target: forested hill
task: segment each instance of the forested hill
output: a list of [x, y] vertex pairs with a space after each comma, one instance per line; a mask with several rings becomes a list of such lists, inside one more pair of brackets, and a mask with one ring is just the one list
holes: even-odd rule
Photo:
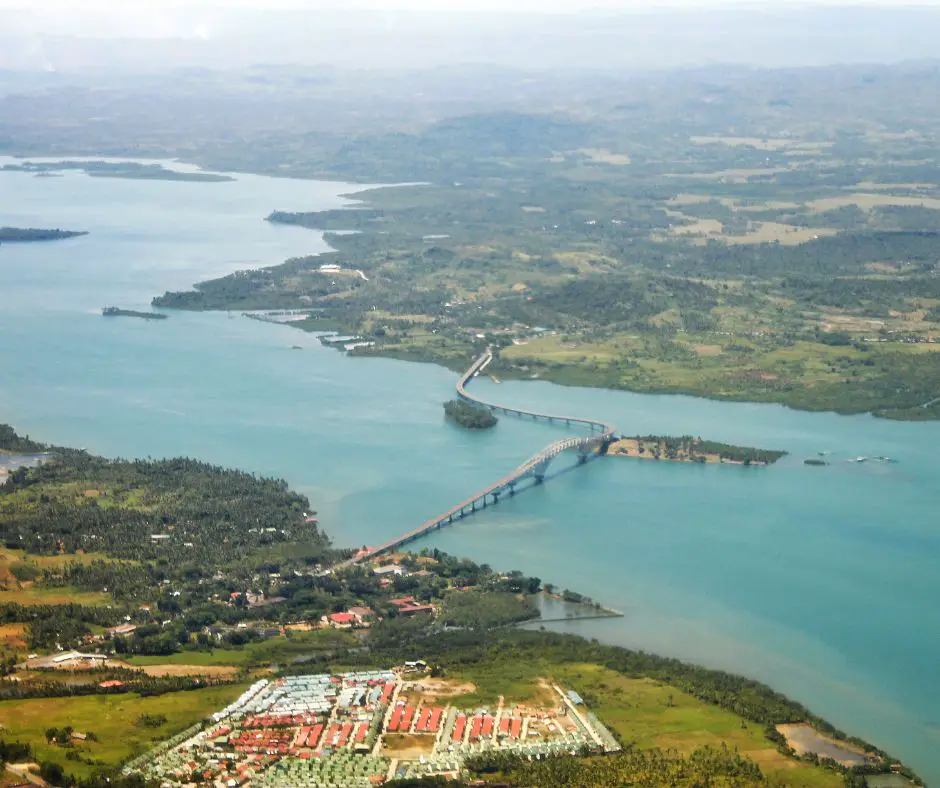
[[[110, 460], [72, 449], [54, 448], [55, 460], [36, 468], [13, 470], [0, 495], [0, 537], [6, 546], [36, 552], [102, 551], [119, 558], [211, 566], [245, 557], [258, 548], [297, 539], [326, 550], [328, 541], [315, 525], [304, 521], [311, 504], [305, 497], [289, 490], [286, 483], [183, 458], [160, 460]], [[0, 429], [0, 446], [29, 451], [37, 446], [30, 441], [17, 439], [8, 426]]]
[[0, 452], [36, 452], [41, 451], [47, 447], [43, 444], [30, 440], [28, 436], [24, 437], [17, 434], [13, 428], [5, 424], [0, 424]]

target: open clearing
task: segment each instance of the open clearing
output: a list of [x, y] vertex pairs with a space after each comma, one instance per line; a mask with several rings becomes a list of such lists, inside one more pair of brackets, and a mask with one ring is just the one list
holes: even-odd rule
[[590, 664], [572, 664], [555, 669], [557, 679], [578, 691], [601, 720], [617, 731], [625, 741], [633, 741], [641, 748], [661, 747], [674, 749], [687, 755], [702, 745], [719, 746], [723, 743], [758, 762], [766, 776], [785, 779], [790, 786], [842, 786], [841, 776], [808, 766], [783, 755], [764, 736], [761, 726], [748, 722], [729, 712], [706, 704], [667, 685], [648, 679], [633, 679], [599, 666]]
[[624, 154], [615, 153], [606, 149], [600, 149], [587, 148], [576, 151], [587, 157], [591, 162], [596, 163], [606, 164], [614, 166], [625, 166], [631, 163], [630, 157]]
[[0, 548], [0, 604], [11, 603], [26, 605], [65, 604], [72, 603], [91, 605], [102, 605], [112, 603], [110, 595], [97, 592], [81, 592], [70, 587], [52, 588], [37, 586], [33, 579], [18, 581], [14, 572], [31, 571], [31, 575], [20, 574], [21, 577], [39, 577], [48, 570], [58, 570], [71, 563], [79, 563], [88, 564], [95, 560], [108, 560], [106, 556], [99, 554], [32, 555], [18, 549]]
[[424, 755], [428, 755], [433, 751], [434, 737], [406, 734], [391, 733], [385, 735], [382, 748], [382, 756], [405, 759], [416, 759]]
[[768, 167], [766, 168], [738, 168], [721, 170], [710, 172], [686, 173], [667, 173], [664, 177], [689, 179], [694, 180], [709, 180], [736, 183], [745, 183], [752, 177], [770, 177], [785, 172], [791, 171], [794, 167]]
[[797, 245], [826, 236], [838, 235], [838, 230], [831, 228], [812, 228], [800, 227], [774, 222], [756, 222], [749, 225], [749, 231], [743, 235], [721, 235], [719, 239], [728, 244], [750, 244], [778, 242], [782, 245]]
[[680, 225], [676, 225], [671, 228], [671, 232], [675, 235], [705, 236], [716, 237], [721, 235], [723, 231], [723, 225], [721, 221], [713, 219], [700, 219], [696, 220], [692, 217], [685, 216], [684, 218], [691, 220], [692, 224]]
[[108, 595], [98, 592], [81, 592], [67, 587], [59, 588], [51, 588], [37, 587], [30, 583], [25, 583], [16, 588], [0, 589], [0, 604], [14, 603], [26, 606], [45, 605], [81, 604], [91, 606], [99, 606], [109, 604], [113, 601]]
[[30, 554], [23, 550], [0, 547], [0, 582], [5, 582], [14, 579], [10, 571], [11, 567], [18, 564], [23, 564], [34, 567], [41, 572], [50, 569], [60, 569], [72, 563], [89, 564], [96, 560], [114, 561], [103, 553], [82, 553], [51, 555], [42, 555]]
[[691, 236], [699, 245], [711, 240], [719, 241], [731, 245], [777, 243], [787, 246], [794, 246], [823, 237], [836, 235], [839, 231], [833, 228], [807, 228], [776, 222], [748, 222], [746, 233], [735, 235], [726, 232], [723, 223], [716, 219], [700, 219], [675, 211], [667, 211], [667, 215], [691, 221], [689, 224], [671, 226], [671, 234], [679, 236]]
[[907, 191], [936, 191], [938, 187], [934, 184], [926, 183], [878, 183], [871, 181], [863, 181], [850, 188], [865, 191], [875, 191], [879, 190], [894, 191], [906, 190]]
[[786, 724], [777, 726], [777, 730], [786, 737], [788, 743], [800, 756], [809, 753], [816, 753], [820, 758], [829, 757], [846, 766], [856, 766], [865, 764], [868, 760], [861, 750], [818, 733], [814, 728], [807, 724]]
[[743, 201], [726, 197], [714, 196], [706, 194], [680, 193], [665, 202], [666, 205], [678, 207], [703, 204], [712, 202], [716, 202], [736, 212], [755, 212], [775, 210], [796, 210], [802, 207], [800, 203], [787, 201]]
[[27, 624], [14, 623], [0, 625], [0, 647], [7, 650], [16, 651], [27, 648], [26, 635]]
[[919, 207], [940, 210], [940, 199], [927, 197], [911, 197], [880, 194], [855, 193], [851, 195], [823, 198], [806, 203], [809, 209], [818, 212], [824, 212], [854, 205], [863, 210], [871, 211], [873, 208], [893, 206], [902, 207]]
[[634, 742], [640, 748], [669, 747], [687, 755], [702, 745], [719, 746], [723, 743], [758, 762], [764, 774], [794, 788], [837, 788], [843, 785], [842, 777], [780, 754], [772, 743], [765, 738], [762, 726], [742, 720], [739, 716], [698, 700], [670, 686], [648, 679], [634, 679], [595, 664], [575, 663], [561, 665], [534, 660], [524, 663], [502, 662], [479, 667], [467, 666], [452, 678], [472, 681], [478, 685], [477, 692], [452, 700], [454, 704], [462, 707], [487, 706], [494, 709], [501, 695], [505, 706], [520, 704], [550, 706], [557, 704], [558, 698], [550, 686], [554, 682], [577, 691], [600, 720], [618, 733], [625, 742]]
[[[60, 763], [68, 771], [83, 776], [93, 771], [94, 767], [75, 761], [66, 760], [65, 755], [69, 750], [47, 743], [45, 733], [48, 728], [72, 726], [75, 731], [85, 733], [94, 732], [100, 741], [87, 741], [69, 749], [108, 765], [117, 764], [145, 750], [154, 743], [186, 728], [235, 699], [246, 687], [239, 685], [170, 693], [161, 696], [142, 698], [136, 694], [83, 696], [83, 697], [0, 701], [0, 720], [5, 736], [12, 740], [28, 742], [33, 748], [37, 761], [51, 760]], [[168, 721], [155, 728], [138, 725], [139, 716], [144, 713], [154, 716], [164, 715]]]
[[222, 666], [243, 667], [289, 662], [296, 658], [313, 655], [324, 649], [328, 650], [340, 645], [347, 645], [359, 642], [352, 635], [336, 630], [329, 629], [304, 632], [293, 632], [290, 637], [282, 636], [247, 644], [239, 648], [217, 648], [210, 651], [184, 651], [164, 656], [132, 656], [125, 659], [133, 667], [152, 667], [183, 666], [189, 668], [201, 669], [207, 666]]
[[150, 676], [160, 677], [167, 676], [194, 676], [217, 677], [231, 677], [239, 671], [235, 666], [213, 665], [198, 665], [164, 664], [162, 665], [149, 665], [142, 668], [144, 673]]
[[786, 138], [734, 137], [736, 136], [691, 136], [690, 141], [696, 145], [724, 145], [730, 147], [751, 147], [758, 150], [773, 151], [785, 151], [793, 153], [818, 153], [833, 146], [834, 143], [826, 141], [804, 141]]

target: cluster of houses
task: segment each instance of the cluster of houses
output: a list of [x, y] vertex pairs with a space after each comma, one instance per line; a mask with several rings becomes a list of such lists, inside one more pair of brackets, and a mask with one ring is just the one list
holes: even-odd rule
[[339, 612], [325, 615], [321, 618], [321, 626], [339, 629], [366, 628], [370, 626], [376, 619], [375, 613], [371, 608], [363, 606], [354, 606], [343, 612]]
[[202, 783], [230, 787], [246, 785], [323, 788], [372, 788], [394, 778], [410, 779], [435, 775], [457, 778], [464, 769], [466, 759], [487, 752], [507, 752], [534, 759], [561, 753], [616, 752], [621, 747], [575, 692], [553, 685], [553, 700], [547, 707], [499, 703], [492, 707], [461, 708], [447, 699], [458, 686], [427, 678], [428, 664], [419, 659], [394, 669], [336, 674], [293, 675], [275, 679], [260, 679], [229, 705], [205, 721], [126, 765], [125, 774], [137, 773], [165, 785]]
[[[361, 606], [354, 606], [345, 611], [324, 615], [321, 619], [321, 627], [327, 627], [337, 629], [344, 629], [367, 628], [378, 619], [372, 608]], [[390, 599], [389, 603], [397, 609], [397, 614], [401, 616], [412, 616], [419, 613], [433, 614], [437, 608], [431, 604], [421, 604], [412, 596]]]
[[[365, 629], [381, 618], [370, 608], [362, 606], [354, 606], [345, 611], [324, 615], [320, 621], [320, 626], [338, 629]], [[387, 589], [394, 584], [395, 578], [410, 576], [422, 577], [434, 574], [426, 569], [410, 570], [398, 563], [375, 563], [372, 568], [373, 574], [378, 577], [380, 586]], [[414, 596], [405, 596], [391, 599], [387, 602], [395, 608], [397, 615], [407, 617], [422, 613], [433, 614], [437, 611], [434, 604], [418, 602]], [[417, 557], [419, 563], [435, 563], [433, 558]], [[359, 555], [368, 555], [369, 547], [363, 547]]]

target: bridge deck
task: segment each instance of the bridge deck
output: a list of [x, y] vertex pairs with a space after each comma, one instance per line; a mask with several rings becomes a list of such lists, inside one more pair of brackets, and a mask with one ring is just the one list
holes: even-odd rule
[[478, 358], [457, 382], [456, 390], [459, 397], [484, 408], [540, 418], [551, 421], [562, 421], [573, 424], [582, 424], [594, 429], [599, 429], [604, 432], [613, 432], [613, 427], [602, 422], [579, 417], [545, 413], [515, 408], [498, 403], [492, 403], [470, 394], [466, 388], [473, 378], [491, 362], [493, 357], [492, 352], [488, 351]]
[[610, 442], [614, 436], [613, 426], [595, 420], [529, 411], [489, 402], [470, 395], [466, 388], [473, 378], [493, 360], [492, 353], [488, 350], [476, 360], [457, 382], [456, 391], [459, 397], [484, 408], [553, 421], [558, 421], [590, 427], [592, 434], [585, 436], [566, 438], [554, 442], [533, 457], [499, 480], [444, 512], [426, 521], [419, 526], [352, 559], [337, 566], [339, 568], [366, 560], [394, 549], [439, 528], [457, 518], [464, 516], [468, 508], [474, 512], [479, 501], [484, 507], [488, 496], [497, 496], [526, 478], [534, 476], [553, 458], [565, 451], [577, 448], [586, 454]]

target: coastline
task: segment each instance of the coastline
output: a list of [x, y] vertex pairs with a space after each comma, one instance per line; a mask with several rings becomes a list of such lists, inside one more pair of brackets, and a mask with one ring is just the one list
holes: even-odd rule
[[[503, 626], [492, 627], [488, 636], [498, 643], [502, 632], [526, 631], [518, 634], [523, 644], [527, 642], [526, 638], [543, 638], [546, 645], [572, 644], [573, 653], [579, 656], [571, 661], [590, 661], [597, 658], [597, 663], [629, 675], [631, 668], [639, 673], [677, 688], [705, 702], [736, 713], [734, 699], [752, 691], [759, 692], [769, 705], [762, 714], [768, 713], [802, 725], [803, 729], [820, 741], [832, 743], [846, 751], [857, 749], [871, 766], [881, 768], [884, 774], [889, 767], [907, 771], [905, 766], [876, 746], [856, 737], [842, 732], [801, 704], [742, 674], [728, 673], [703, 667], [697, 664], [613, 645], [600, 645], [579, 635], [574, 637], [536, 630], [554, 622], [572, 622], [624, 617], [624, 613], [603, 606], [573, 591], [565, 590], [560, 593], [544, 589], [539, 596], [541, 603], [575, 610], [575, 614], [556, 617], [541, 617]], [[434, 643], [443, 644], [430, 629], [423, 643], [428, 653], [433, 653]], [[395, 553], [392, 559], [421, 558], [416, 553]], [[740, 716], [760, 722], [744, 713]], [[59, 447], [49, 446], [51, 452], [57, 451]], [[577, 614], [579, 607], [584, 613]]]
[[[628, 385], [584, 374], [574, 365], [554, 369], [548, 368], [532, 374], [498, 357], [499, 362], [492, 367], [502, 381], [542, 381], [569, 388], [587, 388], [659, 396], [679, 396], [721, 402], [767, 405], [778, 405], [796, 411], [811, 413], [830, 413], [842, 416], [864, 416], [898, 422], [940, 422], [940, 398], [930, 404], [936, 411], [936, 415], [924, 407], [897, 412], [831, 407], [770, 396], [762, 397], [740, 395], [733, 393], [702, 390], [679, 386], [673, 387]], [[371, 347], [346, 351], [341, 346], [334, 348], [351, 356], [385, 358], [396, 360], [435, 364], [456, 373], [463, 367], [463, 361], [437, 356], [421, 349], [396, 346], [385, 348], [379, 343]], [[343, 330], [354, 332], [354, 328], [344, 326]], [[467, 355], [472, 355], [473, 349], [468, 346]], [[193, 311], [225, 311], [211, 309]]]
[[[718, 464], [765, 467], [774, 463], [780, 457], [772, 456], [767, 459], [758, 459], [765, 454], [784, 456], [787, 452], [769, 452], [743, 447], [728, 447], [739, 456], [743, 453], [754, 454], [756, 459], [739, 459], [701, 446], [709, 446], [698, 439], [678, 439], [660, 438], [654, 439], [624, 436], [611, 444], [608, 450], [608, 456], [627, 457], [637, 459], [700, 464]], [[670, 443], [679, 444], [678, 448], [670, 447]]]
[[[717, 401], [726, 401], [733, 398], [704, 396], [700, 393], [696, 392], [682, 392], [670, 391], [668, 392], [657, 392], [659, 393], [680, 394], [689, 396], [700, 397]], [[415, 361], [429, 361], [447, 367], [447, 364], [433, 358], [423, 359], [411, 356], [404, 360]], [[597, 388], [606, 388], [613, 391], [633, 390], [606, 386], [599, 384], [590, 387]], [[378, 357], [395, 358], [393, 354], [374, 353], [374, 356]], [[552, 377], [545, 375], [536, 379], [550, 382]], [[586, 384], [577, 383], [566, 384], [563, 385], [581, 386]], [[811, 410], [806, 408], [797, 408], [787, 405], [795, 410]], [[529, 380], [530, 378], [523, 376], [519, 376], [519, 380]], [[360, 355], [357, 353], [352, 353], [352, 355]], [[746, 401], [756, 401], [754, 400], [743, 400]], [[514, 376], [505, 376], [509, 378]], [[649, 393], [647, 392], [638, 392], [641, 393]], [[776, 403], [779, 404], [787, 404], [785, 403]]]

